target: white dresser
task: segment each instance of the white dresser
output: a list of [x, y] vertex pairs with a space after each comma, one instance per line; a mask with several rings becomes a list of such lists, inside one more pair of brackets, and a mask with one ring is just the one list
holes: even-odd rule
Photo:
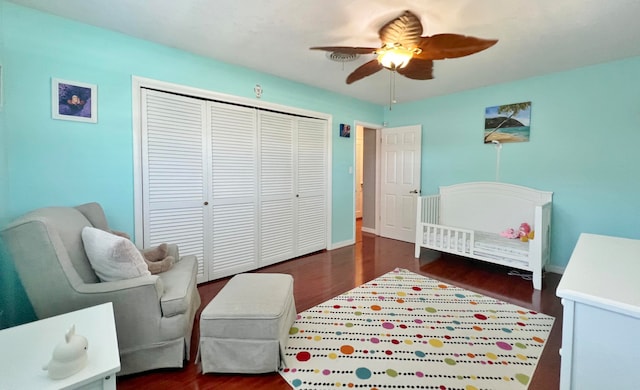
[[636, 240], [583, 233], [577, 243], [557, 289], [557, 296], [561, 298], [564, 307], [561, 355], [561, 376], [560, 389], [588, 390], [593, 389], [640, 389], [640, 240]]
[[[112, 303], [100, 305], [29, 323], [0, 331], [0, 390], [47, 389], [77, 389], [90, 390], [105, 389], [116, 390], [115, 374], [121, 370]], [[65, 333], [75, 324], [76, 333], [88, 339], [88, 363], [81, 371], [64, 379], [56, 380], [50, 379], [41, 367], [50, 361], [54, 347], [65, 339]]]

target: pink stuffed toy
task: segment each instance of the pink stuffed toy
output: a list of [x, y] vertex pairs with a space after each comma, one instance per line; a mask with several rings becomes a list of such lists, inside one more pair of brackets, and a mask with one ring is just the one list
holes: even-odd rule
[[521, 241], [526, 242], [530, 239], [533, 239], [533, 234], [534, 234], [529, 224], [527, 223], [522, 223], [520, 226], [519, 230], [518, 235]]
[[514, 239], [519, 237], [519, 232], [512, 228], [510, 228], [501, 232], [500, 235], [503, 237], [511, 239]]

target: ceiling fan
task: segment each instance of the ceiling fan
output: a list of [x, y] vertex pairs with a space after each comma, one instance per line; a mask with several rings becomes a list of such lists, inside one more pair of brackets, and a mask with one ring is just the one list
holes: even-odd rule
[[346, 83], [349, 84], [371, 75], [385, 68], [398, 73], [410, 79], [423, 80], [433, 79], [433, 60], [462, 57], [482, 51], [496, 44], [498, 40], [479, 38], [456, 34], [438, 34], [431, 36], [422, 36], [423, 28], [419, 18], [410, 11], [406, 11], [401, 15], [387, 23], [378, 31], [382, 46], [378, 48], [338, 46], [311, 47], [310, 50], [321, 50], [344, 54], [376, 54], [377, 58], [366, 63], [359, 67], [347, 77]]

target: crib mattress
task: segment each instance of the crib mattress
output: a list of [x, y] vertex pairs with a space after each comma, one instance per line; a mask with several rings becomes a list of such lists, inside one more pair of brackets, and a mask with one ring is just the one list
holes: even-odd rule
[[495, 254], [499, 253], [510, 257], [515, 256], [527, 259], [529, 251], [529, 244], [518, 239], [510, 239], [503, 237], [498, 234], [479, 231], [474, 231], [475, 238], [474, 247], [476, 255], [485, 252]]

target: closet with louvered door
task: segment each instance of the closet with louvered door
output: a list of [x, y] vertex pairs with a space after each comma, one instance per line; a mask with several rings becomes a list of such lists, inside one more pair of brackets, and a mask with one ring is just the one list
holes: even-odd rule
[[181, 254], [194, 254], [199, 258], [198, 283], [255, 269], [327, 248], [327, 121], [156, 91], [142, 88], [142, 154], [142, 192], [143, 246], [150, 246], [165, 242], [178, 243]]
[[327, 179], [326, 175], [327, 169], [327, 121], [310, 118], [297, 118], [297, 137], [296, 148], [297, 152], [296, 173], [297, 216], [295, 221], [297, 237], [295, 256], [299, 256], [321, 250], [326, 248], [327, 192]]
[[212, 214], [212, 255], [209, 261], [209, 276], [210, 280], [258, 268], [258, 176], [256, 116], [256, 109], [219, 103], [212, 102], [208, 103], [210, 115], [210, 140], [212, 161], [211, 169], [212, 175], [212, 200], [211, 204]]
[[155, 246], [165, 242], [178, 244], [182, 255], [196, 255], [198, 259], [198, 282], [208, 281], [207, 266], [210, 251], [206, 246], [211, 240], [210, 230], [205, 227], [210, 225], [210, 218], [206, 204], [209, 198], [209, 181], [206, 125], [207, 121], [206, 102], [200, 100], [168, 93], [142, 89], [141, 94], [141, 151], [143, 211], [143, 243], [145, 247]]
[[293, 222], [295, 217], [294, 156], [294, 133], [295, 117], [288, 115], [262, 111], [258, 113], [260, 175], [259, 179], [260, 197], [260, 267], [295, 257], [295, 227]]
[[326, 248], [326, 215], [327, 125], [325, 120], [298, 117], [284, 114], [268, 112], [258, 112], [260, 176], [259, 184], [260, 192], [260, 256], [259, 263], [261, 267]]

